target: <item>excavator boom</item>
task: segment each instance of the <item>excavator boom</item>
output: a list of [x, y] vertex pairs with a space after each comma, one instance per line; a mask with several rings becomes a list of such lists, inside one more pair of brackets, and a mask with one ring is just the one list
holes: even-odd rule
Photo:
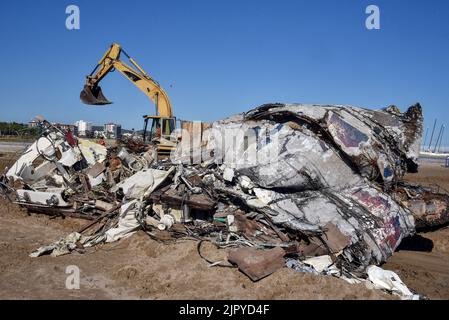
[[[169, 118], [173, 117], [173, 112], [170, 101], [167, 94], [164, 89], [139, 66], [118, 44], [113, 44], [101, 59], [90, 75], [86, 77], [86, 83], [80, 94], [80, 98], [83, 103], [90, 105], [106, 105], [111, 103], [104, 95], [99, 84], [102, 79], [111, 71], [117, 70], [141, 90], [144, 94], [148, 96], [155, 105], [157, 110], [158, 116], [165, 118]], [[126, 64], [120, 60], [121, 53], [125, 54], [134, 68]]]
[[[157, 146], [157, 151], [159, 155], [167, 155], [174, 149], [178, 141], [177, 135], [172, 135], [176, 128], [176, 119], [173, 115], [171, 104], [167, 94], [162, 87], [141, 68], [134, 59], [129, 56], [118, 44], [112, 44], [108, 51], [104, 55], [91, 73], [86, 78], [86, 82], [84, 87], [80, 94], [80, 98], [83, 103], [90, 105], [106, 105], [112, 103], [104, 96], [99, 84], [103, 78], [111, 72], [117, 70], [149, 97], [156, 107], [157, 112], [156, 116], [144, 115], [144, 121], [143, 139], [144, 143], [148, 139]], [[125, 64], [119, 57], [122, 53], [128, 58], [130, 65]], [[147, 128], [150, 123], [150, 130], [148, 135]]]

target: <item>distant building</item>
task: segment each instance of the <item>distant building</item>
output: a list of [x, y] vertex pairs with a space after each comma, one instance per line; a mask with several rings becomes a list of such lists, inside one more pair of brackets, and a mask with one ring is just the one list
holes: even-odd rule
[[57, 123], [53, 123], [51, 124], [63, 131], [67, 132], [69, 131], [75, 135], [78, 135], [78, 127], [75, 125], [65, 124]]
[[33, 119], [34, 120], [32, 120], [28, 122], [28, 126], [29, 128], [33, 128], [37, 127], [39, 122], [38, 121]]
[[91, 131], [92, 129], [92, 134], [93, 138], [97, 138], [95, 139], [102, 138], [106, 138], [106, 136], [103, 130], [105, 128], [102, 126], [92, 125]]
[[104, 125], [104, 130], [103, 130], [107, 138], [114, 139], [120, 139], [122, 135], [121, 125], [120, 124], [108, 123]]
[[78, 131], [78, 136], [83, 137], [91, 137], [93, 134], [92, 127], [92, 123], [82, 120], [78, 120], [80, 121], [75, 122], [75, 126], [77, 127]]
[[104, 127], [105, 126], [100, 126], [92, 125], [91, 129], [93, 132], [98, 131], [103, 131]]

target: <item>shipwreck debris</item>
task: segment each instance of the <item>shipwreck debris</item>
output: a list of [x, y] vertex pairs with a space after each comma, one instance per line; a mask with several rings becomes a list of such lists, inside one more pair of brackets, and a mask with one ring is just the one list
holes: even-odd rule
[[[286, 265], [299, 271], [333, 275], [354, 282], [368, 279], [379, 287], [408, 296], [414, 295], [399, 282], [388, 282], [386, 276], [373, 267], [381, 264], [391, 256], [403, 239], [414, 234], [417, 228], [434, 227], [446, 224], [449, 220], [449, 196], [401, 182], [404, 173], [416, 171], [423, 121], [421, 107], [418, 103], [403, 113], [393, 106], [379, 111], [337, 105], [266, 104], [242, 114], [200, 126], [201, 130], [187, 130], [182, 141], [197, 141], [198, 146], [181, 143], [169, 159], [157, 160], [155, 147], [130, 140], [108, 147], [75, 137], [54, 127], [45, 120], [39, 121], [44, 132], [0, 179], [2, 192], [19, 205], [50, 214], [72, 215], [92, 220], [84, 228], [32, 253], [33, 257], [45, 254], [59, 255], [128, 237], [140, 229], [159, 242], [181, 238], [208, 242], [230, 250], [228, 259], [255, 282]], [[183, 128], [194, 128], [192, 124], [184, 123]]]

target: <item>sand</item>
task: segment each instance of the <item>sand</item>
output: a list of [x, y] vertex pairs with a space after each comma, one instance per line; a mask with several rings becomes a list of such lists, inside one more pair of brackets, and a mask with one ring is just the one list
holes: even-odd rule
[[[446, 227], [433, 232], [419, 233], [411, 242], [411, 248], [406, 248], [410, 250], [398, 250], [382, 268], [394, 270], [408, 286], [425, 295], [431, 299], [449, 299], [449, 228]], [[449, 168], [445, 167], [440, 164], [433, 164], [429, 163], [420, 165], [419, 173], [415, 174], [408, 174], [404, 180], [426, 186], [439, 187], [441, 193], [449, 191]], [[433, 247], [429, 253], [428, 245], [427, 244], [433, 242]], [[412, 252], [410, 249], [417, 250]]]
[[[28, 257], [29, 253], [40, 246], [47, 244], [77, 229], [87, 222], [71, 218], [52, 217], [30, 213], [0, 198], [0, 298], [5, 299], [194, 299], [397, 299], [378, 290], [370, 290], [362, 284], [352, 285], [331, 276], [317, 276], [299, 273], [285, 267], [255, 284], [235, 268], [210, 267], [196, 252], [196, 241], [179, 241], [167, 244], [156, 242], [141, 231], [126, 240], [89, 249], [83, 254], [76, 253], [55, 258], [48, 256], [33, 258]], [[449, 228], [419, 235], [434, 242], [432, 252], [411, 251], [419, 241], [411, 241], [408, 249], [399, 251], [382, 267], [396, 271], [410, 288], [432, 299], [449, 299]], [[424, 165], [419, 174], [407, 176], [408, 180], [430, 183], [441, 183], [444, 188], [449, 189], [449, 170], [435, 165]], [[66, 268], [71, 265], [79, 266], [81, 282], [79, 291], [66, 289]], [[206, 245], [203, 253], [212, 259], [218, 259], [227, 253], [223, 250], [217, 250], [211, 245]]]

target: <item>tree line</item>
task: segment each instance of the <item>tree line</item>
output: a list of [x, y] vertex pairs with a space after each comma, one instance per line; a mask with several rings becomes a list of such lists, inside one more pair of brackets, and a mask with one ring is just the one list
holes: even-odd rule
[[0, 136], [19, 136], [34, 137], [39, 135], [40, 131], [41, 130], [37, 127], [30, 128], [25, 124], [14, 122], [0, 122]]

